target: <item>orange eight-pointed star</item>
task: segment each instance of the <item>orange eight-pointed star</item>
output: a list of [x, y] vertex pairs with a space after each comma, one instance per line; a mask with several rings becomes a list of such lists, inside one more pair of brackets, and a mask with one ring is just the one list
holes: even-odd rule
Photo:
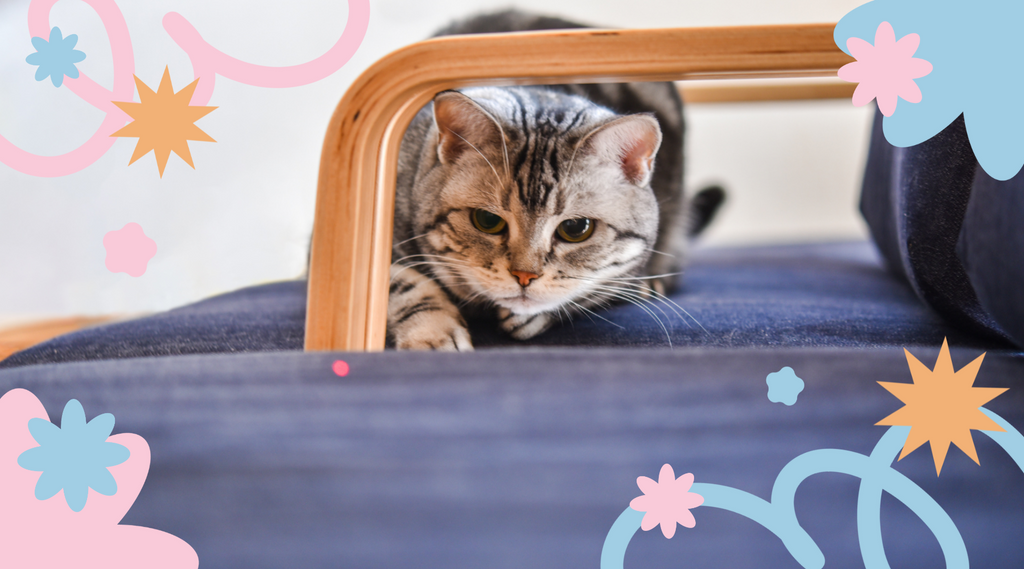
[[193, 123], [217, 108], [210, 106], [193, 106], [189, 104], [199, 79], [174, 94], [168, 67], [166, 67], [157, 91], [153, 91], [137, 77], [135, 79], [141, 102], [112, 102], [135, 120], [110, 136], [116, 137], [135, 137], [139, 139], [129, 165], [153, 150], [156, 157], [161, 178], [171, 151], [195, 169], [187, 140], [217, 142]]
[[985, 354], [955, 372], [945, 338], [933, 371], [904, 349], [914, 382], [910, 384], [886, 382], [878, 382], [906, 405], [876, 424], [892, 426], [910, 426], [911, 430], [899, 458], [903, 458], [926, 442], [930, 444], [938, 476], [951, 443], [956, 445], [976, 463], [980, 464], [970, 430], [1005, 431], [980, 411], [980, 407], [1005, 391], [1006, 388], [972, 387]]

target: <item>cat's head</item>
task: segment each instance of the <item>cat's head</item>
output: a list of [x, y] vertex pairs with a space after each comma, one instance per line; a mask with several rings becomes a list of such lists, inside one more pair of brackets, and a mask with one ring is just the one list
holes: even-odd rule
[[440, 93], [433, 101], [434, 123], [413, 192], [430, 196], [430, 203], [419, 204], [414, 223], [421, 251], [444, 258], [433, 258], [432, 271], [454, 295], [471, 302], [488, 302], [520, 315], [551, 311], [588, 298], [599, 301], [615, 296], [608, 291], [621, 278], [638, 274], [645, 265], [658, 232], [658, 205], [650, 186], [654, 157], [662, 141], [658, 122], [650, 115], [620, 116], [585, 99], [542, 88], [485, 88]]

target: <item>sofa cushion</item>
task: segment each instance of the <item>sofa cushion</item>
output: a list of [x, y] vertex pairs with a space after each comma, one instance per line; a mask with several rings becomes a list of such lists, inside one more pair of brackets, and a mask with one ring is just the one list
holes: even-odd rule
[[960, 234], [957, 252], [982, 307], [1019, 346], [1024, 346], [1024, 173], [1006, 181], [997, 181], [978, 167]]
[[937, 135], [921, 144], [906, 148], [895, 148], [884, 138], [881, 113], [876, 111], [861, 198], [861, 210], [877, 245], [891, 271], [908, 282], [920, 298], [955, 326], [971, 333], [993, 338], [1007, 338], [1001, 328], [982, 306], [957, 253], [957, 245], [978, 164], [970, 145], [962, 115]]
[[[668, 302], [654, 303], [645, 309], [627, 304], [600, 313], [602, 318], [578, 316], [525, 343], [512, 340], [486, 319], [469, 322], [477, 349], [505, 346], [674, 347], [684, 346], [739, 347], [815, 346], [856, 347], [940, 345], [945, 336], [958, 345], [984, 346], [1001, 345], [955, 330], [917, 300], [911, 289], [883, 269], [877, 254], [869, 243], [824, 244], [699, 250], [694, 254], [684, 288]], [[247, 288], [154, 316], [82, 330], [44, 342], [0, 361], [0, 367], [53, 362], [202, 353], [301, 350], [303, 345], [306, 285], [302, 280]]]

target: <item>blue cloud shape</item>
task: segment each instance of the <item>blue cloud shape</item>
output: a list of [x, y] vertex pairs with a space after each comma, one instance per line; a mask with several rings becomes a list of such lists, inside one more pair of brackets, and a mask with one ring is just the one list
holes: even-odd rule
[[789, 407], [796, 403], [798, 396], [803, 390], [805, 385], [803, 380], [797, 376], [792, 368], [787, 366], [782, 368], [779, 372], [769, 374], [766, 378], [766, 382], [769, 388], [768, 393], [768, 400], [774, 403], [783, 403]]
[[26, 61], [30, 64], [39, 66], [34, 77], [38, 81], [43, 81], [49, 75], [54, 86], [59, 88], [62, 84], [65, 75], [73, 79], [79, 78], [79, 71], [74, 64], [83, 61], [86, 57], [84, 52], [74, 49], [78, 39], [77, 35], [73, 34], [63, 38], [59, 27], [52, 27], [48, 41], [40, 37], [34, 37], [30, 40], [37, 51], [27, 56]]
[[894, 115], [883, 118], [883, 132], [888, 142], [898, 147], [912, 146], [928, 140], [946, 127], [962, 113], [972, 148], [982, 168], [996, 180], [1007, 180], [1017, 174], [1024, 164], [1024, 76], [1019, 67], [1024, 45], [1019, 40], [1024, 19], [1024, 2], [1016, 0], [874, 0], [853, 10], [841, 19], [834, 31], [835, 43], [848, 54], [847, 39], [857, 37], [873, 43], [878, 25], [887, 20], [893, 27], [898, 39], [910, 33], [918, 33], [922, 41], [914, 56], [932, 62], [933, 72], [916, 80], [923, 96], [922, 102], [913, 104], [900, 100]]
[[86, 424], [84, 409], [77, 400], [73, 399], [66, 404], [62, 416], [60, 428], [45, 419], [35, 418], [29, 420], [28, 427], [31, 434], [40, 446], [29, 449], [19, 455], [18, 464], [27, 470], [42, 472], [35, 487], [35, 497], [40, 500], [49, 499], [63, 489], [66, 502], [73, 511], [78, 512], [85, 508], [89, 487], [106, 497], [115, 494], [117, 490], [116, 482], [107, 467], [123, 463], [129, 458], [130, 453], [126, 446], [106, 441], [114, 427], [114, 417], [109, 412], [95, 417]]

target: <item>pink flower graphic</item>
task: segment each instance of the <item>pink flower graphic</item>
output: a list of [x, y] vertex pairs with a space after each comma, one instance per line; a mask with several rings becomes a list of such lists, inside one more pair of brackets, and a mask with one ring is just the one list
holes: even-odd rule
[[853, 105], [862, 106], [876, 98], [880, 110], [884, 116], [891, 116], [896, 109], [898, 97], [914, 104], [922, 101], [922, 94], [914, 80], [930, 73], [934, 67], [926, 60], [912, 57], [919, 47], [921, 37], [915, 33], [909, 34], [896, 41], [893, 26], [884, 20], [877, 28], [874, 45], [860, 38], [850, 37], [847, 42], [847, 47], [856, 61], [843, 66], [837, 74], [845, 81], [859, 83], [852, 97]]
[[105, 264], [108, 270], [112, 272], [123, 272], [133, 277], [142, 276], [146, 271], [149, 260], [156, 254], [157, 248], [155, 241], [146, 236], [141, 226], [136, 223], [128, 223], [122, 229], [106, 233], [103, 239], [103, 244], [107, 252]]
[[668, 463], [661, 468], [658, 482], [644, 476], [637, 477], [637, 485], [645, 495], [634, 498], [629, 504], [632, 509], [641, 512], [646, 512], [641, 522], [641, 529], [647, 532], [660, 524], [662, 532], [666, 538], [672, 538], [675, 534], [677, 522], [687, 528], [694, 528], [696, 521], [690, 510], [703, 504], [705, 498], [689, 491], [694, 481], [694, 475], [690, 472], [675, 479], [674, 470]]
[[198, 556], [192, 547], [175, 536], [149, 528], [119, 524], [137, 497], [146, 479], [150, 463], [150, 448], [141, 436], [127, 433], [110, 436], [105, 441], [127, 447], [130, 453], [127, 460], [108, 469], [116, 483], [116, 491], [108, 497], [90, 488], [84, 508], [76, 512], [69, 507], [62, 490], [48, 499], [39, 500], [34, 493], [41, 473], [18, 466], [18, 457], [28, 449], [40, 447], [28, 428], [31, 418], [49, 419], [40, 401], [26, 389], [13, 389], [0, 398], [0, 567], [36, 567], [46, 569], [60, 567], [102, 567], [106, 569], [197, 569]]

